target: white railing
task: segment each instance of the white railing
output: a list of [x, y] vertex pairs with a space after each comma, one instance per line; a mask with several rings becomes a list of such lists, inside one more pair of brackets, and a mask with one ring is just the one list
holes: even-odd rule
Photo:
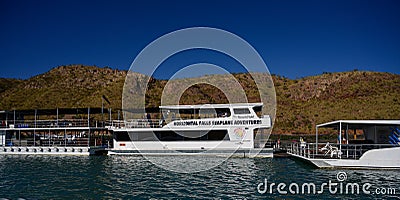
[[62, 137], [50, 136], [52, 137], [38, 137], [36, 138], [32, 137], [21, 139], [4, 139], [0, 139], [0, 146], [34, 146], [53, 147], [58, 146], [58, 147], [79, 146], [89, 146], [89, 139], [88, 137], [84, 138], [80, 138]]
[[5, 122], [0, 125], [1, 128], [49, 128], [70, 127], [88, 127], [88, 120], [74, 119], [70, 119], [72, 120], [17, 120], [13, 121], [13, 120]]
[[317, 147], [315, 143], [291, 143], [287, 148], [287, 152], [293, 154], [301, 156], [308, 158], [327, 158], [338, 159], [336, 158], [345, 159], [357, 159], [361, 157], [366, 151], [373, 149], [377, 149], [397, 147], [399, 146], [388, 144], [342, 144], [341, 146], [338, 144], [333, 144], [329, 143], [321, 144], [319, 143]]
[[106, 126], [109, 126], [117, 128], [160, 128], [164, 126], [166, 122], [160, 119], [131, 119], [129, 120], [123, 120], [125, 121], [119, 120], [115, 120], [106, 122]]

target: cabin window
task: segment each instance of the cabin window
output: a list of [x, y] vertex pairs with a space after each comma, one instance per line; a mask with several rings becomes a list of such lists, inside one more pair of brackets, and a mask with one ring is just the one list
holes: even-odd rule
[[214, 130], [210, 131], [207, 135], [207, 139], [210, 140], [229, 140], [229, 135], [228, 135], [226, 130]]
[[225, 117], [230, 117], [231, 113], [229, 108], [199, 108], [201, 109], [198, 108], [194, 109], [187, 109], [173, 110], [169, 110], [163, 111], [163, 115], [164, 119], [167, 123], [177, 120], [194, 119], [216, 118]]
[[[227, 134], [227, 130], [212, 130], [207, 132], [191, 131], [181, 131], [177, 132], [171, 131], [165, 131], [143, 132], [138, 132], [132, 133], [132, 141], [189, 141], [214, 141], [229, 140], [229, 135]], [[118, 132], [114, 135], [117, 141], [130, 141], [129, 135], [125, 132]]]
[[231, 115], [230, 110], [229, 108], [219, 108], [214, 110], [217, 112], [217, 117], [229, 117]]
[[115, 132], [114, 135], [114, 137], [117, 142], [122, 141], [131, 141], [131, 140], [127, 132]]
[[216, 141], [229, 139], [229, 137], [227, 137], [227, 131], [225, 130], [211, 130], [210, 132], [204, 133], [196, 131], [181, 131], [177, 132], [171, 131], [156, 131], [155, 133], [157, 138], [161, 141]]
[[249, 109], [247, 108], [234, 108], [233, 111], [234, 109], [234, 114], [239, 114], [237, 115], [244, 114], [250, 114], [251, 113]]
[[229, 117], [231, 114], [229, 108], [215, 108], [217, 109], [209, 108], [204, 108], [206, 109], [201, 109], [197, 110], [198, 116], [198, 118], [202, 119], [207, 118], [212, 118]]
[[260, 118], [262, 117], [262, 106], [256, 106], [254, 107], [253, 108], [253, 109], [257, 116]]

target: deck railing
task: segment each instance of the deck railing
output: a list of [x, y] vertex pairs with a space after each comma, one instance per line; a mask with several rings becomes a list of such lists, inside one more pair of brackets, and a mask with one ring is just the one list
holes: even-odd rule
[[6, 139], [0, 138], [0, 146], [27, 146], [27, 147], [31, 146], [54, 147], [59, 147], [80, 146], [89, 146], [89, 138], [66, 138], [50, 137], [48, 138], [38, 138], [20, 139], [22, 140], [16, 139]]
[[109, 126], [119, 128], [160, 128], [164, 126], [166, 122], [160, 119], [131, 119], [129, 120], [123, 120], [125, 121], [119, 120], [115, 120], [106, 122], [106, 126]]
[[88, 120], [76, 119], [72, 119], [70, 120], [25, 120], [7, 121], [7, 123], [4, 123], [0, 124], [0, 128], [50, 128], [71, 127], [89, 127]]
[[1, 125], [2, 130], [0, 130], [0, 146], [42, 146], [47, 147], [60, 146], [64, 147], [73, 146], [102, 146], [107, 145], [108, 147], [111, 140], [112, 142], [112, 136], [108, 135], [108, 130], [104, 128], [104, 123], [97, 123], [91, 120], [91, 121], [79, 119], [72, 119], [70, 120], [13, 120]]
[[308, 158], [321, 158], [330, 159], [328, 158], [337, 159], [337, 158], [344, 159], [359, 159], [363, 154], [369, 150], [387, 148], [398, 147], [390, 144], [341, 144], [341, 148], [339, 144], [333, 144], [329, 143], [321, 144], [319, 143], [317, 147], [315, 143], [292, 143], [287, 146], [287, 152], [293, 154], [301, 156]]

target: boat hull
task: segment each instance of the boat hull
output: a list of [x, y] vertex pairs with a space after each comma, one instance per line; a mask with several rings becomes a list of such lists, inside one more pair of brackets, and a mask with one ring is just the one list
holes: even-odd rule
[[374, 149], [366, 152], [358, 159], [332, 159], [312, 158], [308, 158], [297, 154], [289, 153], [291, 155], [296, 158], [306, 161], [319, 168], [338, 168], [361, 169], [400, 169], [400, 147], [395, 147], [393, 148]]
[[256, 149], [239, 149], [235, 150], [229, 149], [214, 149], [206, 150], [202, 149], [194, 150], [196, 149], [164, 150], [135, 150], [111, 149], [108, 151], [108, 155], [135, 155], [156, 156], [160, 156], [164, 155], [169, 156], [218, 156], [231, 157], [229, 156], [236, 157], [273, 157], [273, 148], [266, 148], [260, 149], [254, 148]]

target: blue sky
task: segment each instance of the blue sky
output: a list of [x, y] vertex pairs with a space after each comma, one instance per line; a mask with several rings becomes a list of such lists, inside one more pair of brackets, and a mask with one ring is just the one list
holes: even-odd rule
[[[233, 33], [243, 38], [255, 48], [265, 61], [271, 73], [296, 78], [329, 72], [348, 71], [353, 69], [400, 73], [400, 1], [347, 1], [335, 0], [299, 1], [280, 0], [274, 1], [164, 1], [84, 1], [72, 0], [44, 1], [0, 0], [0, 77], [27, 78], [47, 71], [56, 66], [74, 64], [95, 65], [101, 67], [107, 66], [114, 68], [127, 70], [134, 59], [145, 46], [162, 35], [183, 28], [202, 26], [219, 28]], [[191, 51], [178, 54], [165, 61], [155, 75], [158, 78], [167, 78], [182, 66], [205, 61], [222, 66], [232, 72], [239, 72], [241, 68], [238, 63], [226, 56], [215, 52]]]

